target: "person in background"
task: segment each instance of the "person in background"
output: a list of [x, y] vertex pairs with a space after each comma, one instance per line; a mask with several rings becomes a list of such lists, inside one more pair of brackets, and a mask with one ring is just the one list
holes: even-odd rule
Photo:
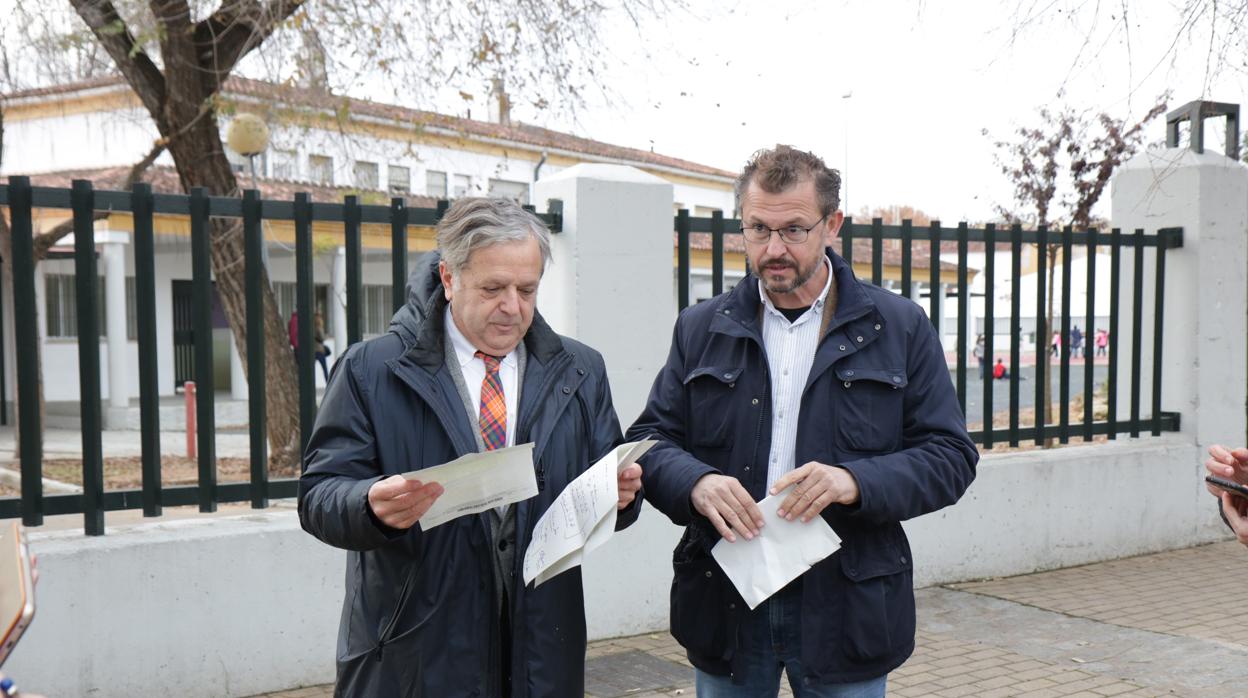
[[986, 379], [986, 341], [983, 334], [979, 334], [977, 338], [976, 343], [972, 351], [972, 355], [977, 359], [979, 376], [981, 380]]
[[316, 360], [320, 365], [325, 381], [328, 382], [329, 378], [329, 374], [327, 366], [327, 358], [330, 352], [324, 343], [325, 335], [324, 321], [321, 313], [317, 312], [314, 317], [314, 356]]

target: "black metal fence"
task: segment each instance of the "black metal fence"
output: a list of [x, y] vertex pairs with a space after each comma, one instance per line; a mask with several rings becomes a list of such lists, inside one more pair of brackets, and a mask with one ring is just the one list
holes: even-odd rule
[[[968, 405], [969, 301], [969, 243], [983, 243], [985, 254], [984, 280], [985, 357], [995, 357], [994, 339], [996, 320], [1007, 319], [1011, 328], [1008, 365], [1008, 428], [993, 427], [994, 380], [982, 380], [983, 427], [970, 433], [974, 440], [988, 449], [1000, 442], [1016, 448], [1025, 440], [1040, 443], [1054, 439], [1066, 444], [1073, 436], [1089, 441], [1100, 434], [1112, 439], [1123, 433], [1135, 437], [1146, 431], [1154, 435], [1179, 429], [1179, 414], [1161, 410], [1166, 250], [1183, 246], [1182, 228], [1162, 228], [1150, 234], [1141, 229], [1126, 233], [1114, 227], [1110, 232], [1036, 229], [1023, 231], [1022, 226], [971, 228], [964, 222], [950, 229], [935, 221], [928, 226], [915, 226], [909, 221], [887, 226], [878, 218], [868, 224], [846, 219], [840, 233], [841, 255], [853, 265], [856, 240], [870, 240], [871, 282], [879, 286], [884, 280], [884, 240], [900, 240], [900, 292], [908, 298], [913, 293], [915, 250], [927, 246], [929, 295], [927, 311], [935, 324], [947, 296], [934, 291], [942, 284], [941, 252], [944, 241], [956, 246], [957, 345], [953, 379], [964, 414]], [[1046, 334], [1057, 330], [1061, 337], [1056, 423], [1047, 423], [1044, 406], [1049, 366], [1047, 337], [1037, 336], [1034, 384], [1034, 424], [1021, 425], [1021, 334], [1022, 258], [1025, 245], [1044, 250], [1057, 246], [1064, 261], [1054, 285], [1060, 288], [1061, 303]], [[1097, 421], [1094, 414], [1094, 379], [1090, 357], [1085, 361], [1082, 415], [1071, 415], [1071, 352], [1068, 348], [1072, 322], [1083, 321], [1090, 332], [1095, 323], [1097, 249], [1109, 249], [1110, 297], [1106, 418]], [[682, 208], [674, 218], [677, 244], [678, 308], [690, 305], [691, 243], [694, 234], [710, 234], [712, 293], [724, 290], [724, 243], [727, 236], [740, 236], [740, 221], [715, 213], [712, 217], [694, 218]], [[1129, 384], [1129, 420], [1118, 420], [1120, 394], [1120, 319], [1123, 312], [1131, 313]], [[1072, 252], [1081, 247], [1087, 252], [1086, 305], [1082, 316], [1071, 306]], [[1009, 314], [998, 314], [994, 301], [997, 257], [1004, 254], [1011, 266]], [[1047, 318], [1048, 254], [1037, 254], [1035, 318]], [[1145, 251], [1149, 247], [1157, 250], [1153, 264], [1154, 288], [1149, 309], [1144, 293]], [[1125, 306], [1121, 295], [1124, 254], [1130, 252], [1131, 294]], [[1142, 376], [1145, 370], [1151, 371], [1151, 411], [1143, 418]], [[1146, 311], [1152, 313], [1151, 335], [1145, 338], [1142, 320]], [[1143, 342], [1151, 341], [1151, 366], [1143, 366]]]
[[[28, 177], [10, 177], [8, 185], [0, 185], [0, 206], [7, 206], [11, 221], [21, 485], [20, 497], [0, 498], [0, 518], [21, 517], [27, 526], [41, 526], [46, 515], [83, 513], [86, 534], [104, 534], [104, 511], [142, 508], [144, 516], [160, 516], [164, 506], [198, 505], [201, 512], [213, 512], [219, 503], [250, 501], [253, 508], [267, 508], [270, 498], [288, 498], [297, 494], [297, 479], [269, 479], [266, 434], [265, 372], [263, 319], [263, 221], [293, 221], [296, 241], [296, 307], [298, 330], [299, 421], [304, 445], [316, 413], [313, 344], [313, 222], [341, 223], [346, 254], [346, 309], [348, 346], [361, 340], [362, 284], [361, 224], [389, 224], [391, 231], [391, 295], [395, 311], [406, 301], [409, 226], [433, 226], [449, 204], [441, 200], [434, 209], [408, 208], [403, 198], [393, 198], [389, 206], [360, 204], [356, 196], [346, 196], [344, 203], [318, 203], [302, 192], [291, 201], [262, 200], [256, 191], [246, 191], [242, 198], [215, 197], [198, 188], [189, 195], [155, 194], [147, 184], [136, 184], [132, 192], [95, 191], [90, 181], [75, 180], [71, 189], [32, 187]], [[36, 376], [38, 343], [33, 247], [33, 210], [38, 209], [72, 210], [76, 278], [97, 277], [93, 219], [97, 211], [133, 213], [141, 428], [141, 489], [106, 490], [104, 484], [97, 297], [95, 284], [77, 283], [77, 338], [81, 416], [83, 493], [44, 495], [42, 429]], [[154, 214], [175, 214], [189, 217], [194, 308], [194, 372], [196, 385], [209, 387], [196, 393], [198, 484], [162, 487], [158, 396]], [[210, 219], [241, 219], [245, 249], [247, 371], [249, 392], [250, 482], [218, 482], [215, 446], [211, 308]], [[557, 233], [563, 224], [557, 201], [542, 217]]]

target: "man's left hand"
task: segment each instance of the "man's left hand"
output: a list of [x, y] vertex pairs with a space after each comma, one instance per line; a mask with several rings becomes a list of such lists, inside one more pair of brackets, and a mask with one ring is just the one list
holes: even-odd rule
[[633, 502], [642, 484], [641, 478], [642, 474], [642, 467], [635, 463], [625, 468], [618, 476], [618, 496], [617, 511], [625, 509]]
[[770, 493], [774, 495], [797, 483], [794, 488], [780, 505], [777, 514], [790, 521], [800, 517], [803, 522], [809, 522], [831, 503], [849, 505], [859, 500], [859, 490], [856, 480], [846, 469], [812, 461], [782, 476], [772, 487]]

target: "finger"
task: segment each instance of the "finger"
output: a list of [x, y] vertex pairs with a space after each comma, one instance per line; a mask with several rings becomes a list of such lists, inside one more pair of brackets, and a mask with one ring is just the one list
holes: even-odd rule
[[736, 542], [736, 537], [716, 508], [711, 507], [706, 514], [705, 514], [722, 538], [731, 543]]
[[729, 495], [734, 501], [733, 505], [744, 522], [750, 525], [751, 534], [756, 536], [764, 524], [763, 516], [752, 496], [739, 481], [734, 480], [730, 483]]
[[392, 499], [419, 488], [423, 484], [418, 480], [408, 480], [400, 475], [393, 475], [377, 482], [373, 490], [376, 499]]
[[1209, 453], [1212, 458], [1223, 464], [1232, 464], [1236, 461], [1232, 456], [1227, 448], [1218, 444], [1214, 444], [1209, 447]]
[[827, 488], [821, 487], [819, 483], [812, 483], [808, 480], [801, 485], [791, 496], [796, 495], [796, 501], [789, 509], [786, 515], [786, 519], [791, 521], [803, 516], [817, 497]]
[[810, 468], [808, 464], [793, 470], [780, 477], [768, 492], [772, 495], [778, 494], [793, 484], [801, 481], [809, 474]]
[[1239, 462], [1240, 465], [1248, 465], [1248, 448], [1241, 448], [1243, 447], [1231, 450], [1231, 454], [1234, 459]]
[[743, 519], [743, 512], [735, 499], [729, 497], [720, 499], [717, 508], [727, 526], [747, 540], [752, 539], [755, 534], [753, 527], [747, 520]]
[[642, 475], [642, 469], [640, 465], [635, 463], [630, 465], [620, 472], [618, 478], [620, 481], [629, 480], [639, 480]]
[[802, 519], [804, 523], [812, 520], [821, 514], [821, 513], [833, 500], [831, 490], [826, 490], [816, 498], [807, 509]]
[[1234, 477], [1234, 466], [1223, 463], [1212, 457], [1205, 461], [1205, 466], [1208, 472], [1216, 476], [1230, 478]]

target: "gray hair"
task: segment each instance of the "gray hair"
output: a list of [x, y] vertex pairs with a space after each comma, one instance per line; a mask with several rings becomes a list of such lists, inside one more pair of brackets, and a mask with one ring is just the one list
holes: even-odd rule
[[511, 200], [502, 198], [470, 197], [455, 200], [435, 227], [438, 251], [453, 276], [458, 278], [460, 272], [467, 264], [472, 252], [492, 245], [507, 242], [521, 242], [531, 237], [537, 241], [543, 259], [543, 272], [551, 260], [550, 232], [538, 217]]

